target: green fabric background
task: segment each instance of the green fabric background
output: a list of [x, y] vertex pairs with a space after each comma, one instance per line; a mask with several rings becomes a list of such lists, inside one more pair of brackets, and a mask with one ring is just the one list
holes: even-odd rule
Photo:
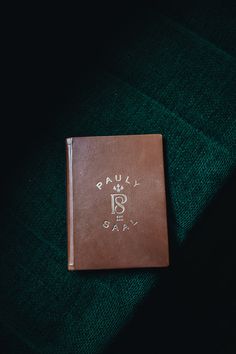
[[[131, 22], [122, 27], [119, 36], [110, 38], [107, 44], [106, 55], [95, 75], [88, 79], [82, 90], [75, 85], [69, 92], [66, 104], [46, 113], [51, 125], [42, 139], [12, 177], [12, 184], [2, 232], [1, 257], [2, 290], [1, 295], [1, 332], [6, 348], [5, 353], [86, 353], [115, 352], [124, 353], [135, 316], [145, 305], [155, 288], [155, 296], [152, 302], [159, 303], [162, 322], [166, 310], [172, 322], [168, 308], [172, 301], [172, 312], [175, 325], [186, 329], [187, 325], [181, 323], [181, 311], [175, 313], [174, 308], [178, 303], [174, 301], [176, 287], [169, 289], [163, 281], [174, 283], [185, 268], [202, 261], [205, 246], [208, 251], [213, 247], [212, 230], [202, 231], [199, 220], [214, 201], [218, 192], [227, 182], [234, 170], [236, 161], [235, 141], [236, 137], [235, 102], [236, 67], [235, 54], [235, 20], [233, 7], [195, 5], [185, 11], [172, 11], [172, 7], [161, 7], [143, 11], [132, 17]], [[67, 271], [65, 171], [65, 137], [86, 135], [138, 134], [145, 133], [163, 133], [165, 140], [165, 161], [168, 201], [168, 218], [172, 267], [165, 270], [140, 270], [72, 272]], [[188, 237], [199, 238], [201, 242], [196, 249], [192, 248], [181, 270], [175, 276], [175, 269], [181, 261], [182, 250]], [[201, 285], [201, 276], [205, 271], [216, 280], [220, 274], [214, 275], [215, 267], [211, 267], [210, 274], [207, 270], [209, 263], [202, 263], [202, 273], [188, 273], [190, 284], [197, 276], [198, 288], [205, 287], [211, 290], [206, 279]], [[182, 298], [182, 307], [186, 300], [191, 308], [196, 306], [197, 299], [183, 281], [184, 293], [188, 299]], [[155, 333], [149, 328], [156, 341], [154, 352], [166, 353], [160, 332]], [[220, 342], [219, 353], [231, 352], [232, 339], [230, 331], [228, 343]], [[230, 231], [225, 224], [226, 231], [217, 236], [217, 246], [221, 247]], [[231, 330], [228, 317], [221, 314], [223, 334]], [[180, 341], [176, 347], [177, 352], [188, 350]], [[199, 343], [201, 328], [191, 337]], [[125, 325], [127, 335], [126, 342], [121, 331]], [[227, 272], [230, 285], [232, 272], [229, 266]], [[163, 332], [168, 332], [170, 323], [166, 322]], [[148, 315], [144, 326], [151, 326]], [[171, 298], [163, 289], [173, 291]], [[153, 352], [147, 342], [148, 353]], [[195, 321], [193, 314], [189, 324]], [[223, 262], [221, 257], [214, 262]], [[203, 317], [198, 323], [206, 322]], [[119, 340], [121, 347], [116, 350]], [[129, 352], [133, 351], [131, 342]]]

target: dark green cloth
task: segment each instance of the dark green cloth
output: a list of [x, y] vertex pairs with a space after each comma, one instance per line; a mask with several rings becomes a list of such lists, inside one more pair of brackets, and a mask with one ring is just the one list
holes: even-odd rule
[[2, 232], [3, 236], [1, 258], [2, 287], [1, 294], [1, 321], [3, 337], [7, 343], [6, 353], [30, 352], [51, 353], [98, 353], [107, 350], [125, 324], [131, 321], [143, 300], [147, 299], [153, 288], [157, 289], [170, 270], [133, 270], [86, 272], [67, 272], [65, 169], [65, 136], [160, 133], [165, 137], [165, 163], [168, 199], [170, 246], [173, 263], [190, 232], [221, 187], [232, 173], [236, 162], [235, 140], [236, 136], [235, 83], [236, 74], [235, 45], [236, 41], [234, 16], [231, 7], [202, 8], [196, 6], [183, 13], [172, 11], [165, 7], [139, 13], [130, 25], [123, 28], [120, 35], [107, 43], [106, 57], [103, 61], [100, 69], [81, 91], [74, 89], [70, 102], [61, 110], [51, 113], [51, 125], [42, 142], [38, 144], [27, 161], [13, 178], [12, 192]]

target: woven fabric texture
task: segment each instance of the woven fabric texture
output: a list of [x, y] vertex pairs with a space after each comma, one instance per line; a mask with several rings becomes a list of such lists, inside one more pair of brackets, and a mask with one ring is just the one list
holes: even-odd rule
[[68, 272], [67, 267], [65, 171], [65, 136], [159, 133], [163, 134], [165, 141], [165, 164], [169, 215], [168, 219], [171, 255], [173, 260], [187, 238], [189, 233], [233, 171], [236, 161], [235, 139], [236, 135], [235, 85], [236, 71], [235, 48], [235, 25], [230, 9], [224, 11], [220, 6], [211, 12], [198, 6], [186, 16], [177, 15], [165, 9], [161, 11], [146, 11], [113, 43], [108, 44], [107, 56], [96, 75], [81, 92], [75, 92], [72, 101], [61, 111], [51, 114], [52, 127], [17, 176], [13, 179], [14, 185], [2, 232], [3, 236], [1, 257], [2, 261], [1, 322], [3, 337], [11, 343], [12, 352], [56, 354], [69, 353], [93, 354], [109, 350], [110, 343], [119, 336], [120, 331], [133, 317], [140, 305], [159, 284], [168, 271], [159, 269], [86, 272]]

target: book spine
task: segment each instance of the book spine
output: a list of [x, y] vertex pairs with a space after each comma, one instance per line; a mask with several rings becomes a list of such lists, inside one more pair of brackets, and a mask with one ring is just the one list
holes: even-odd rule
[[66, 159], [67, 183], [66, 181], [67, 189], [67, 237], [68, 243], [67, 241], [68, 247], [68, 270], [73, 270], [75, 269], [74, 258], [74, 218], [73, 211], [74, 213], [73, 198], [73, 138], [69, 138], [67, 139], [66, 140]]

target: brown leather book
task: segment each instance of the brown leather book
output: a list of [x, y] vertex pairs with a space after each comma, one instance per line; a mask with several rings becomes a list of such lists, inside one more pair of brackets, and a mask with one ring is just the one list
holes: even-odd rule
[[68, 270], [107, 269], [153, 267], [164, 267], [169, 265], [165, 186], [164, 177], [162, 134], [147, 134], [143, 135], [103, 136], [66, 138], [67, 156], [67, 213], [68, 235]]

